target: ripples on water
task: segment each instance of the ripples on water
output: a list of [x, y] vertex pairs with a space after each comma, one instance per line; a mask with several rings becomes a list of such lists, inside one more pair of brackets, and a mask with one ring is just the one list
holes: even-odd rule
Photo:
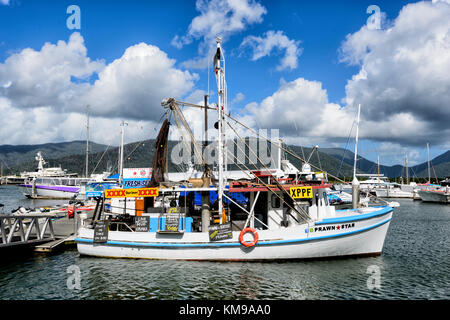
[[[450, 299], [450, 239], [450, 205], [428, 204], [410, 200], [398, 200], [402, 205], [394, 211], [382, 256], [367, 258], [298, 262], [276, 262], [268, 263], [165, 261], [80, 257], [75, 249], [52, 255], [36, 255], [0, 262], [0, 299], [158, 299], [171, 300], [220, 299], [224, 300], [257, 299]], [[68, 289], [67, 282], [70, 275], [66, 269], [72, 265], [78, 266], [81, 273], [81, 289]], [[368, 266], [377, 266], [381, 273], [380, 289], [369, 290], [367, 285], [369, 275]], [[6, 197], [4, 190], [0, 190], [0, 203], [4, 203]], [[9, 200], [10, 207], [18, 207], [13, 201]], [[8, 187], [8, 192], [14, 194], [15, 190]]]

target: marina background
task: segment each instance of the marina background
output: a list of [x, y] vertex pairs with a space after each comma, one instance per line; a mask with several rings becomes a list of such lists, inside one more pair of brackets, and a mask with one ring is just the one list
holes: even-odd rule
[[[81, 257], [75, 248], [48, 255], [34, 253], [10, 259], [0, 259], [0, 300], [71, 300], [76, 299], [113, 300], [155, 299], [164, 300], [234, 300], [238, 299], [309, 300], [342, 300], [355, 299], [379, 300], [450, 299], [450, 258], [448, 251], [450, 244], [450, 206], [398, 198], [401, 207], [396, 208], [386, 239], [382, 255], [377, 257], [352, 259], [342, 259], [265, 263], [169, 261], [123, 259], [109, 259], [90, 257]], [[58, 200], [26, 200], [15, 186], [1, 186], [0, 203], [5, 204], [5, 213], [20, 206], [40, 206], [57, 204]], [[80, 271], [80, 289], [69, 289], [67, 284], [71, 273], [66, 272], [70, 266], [77, 266]], [[371, 267], [380, 270], [380, 288], [369, 289]]]
[[[52, 143], [33, 145], [0, 145], [0, 164], [2, 168], [3, 176], [16, 175], [23, 171], [33, 171], [37, 168], [35, 157], [38, 151], [42, 153], [49, 166], [60, 166], [70, 172], [74, 172], [80, 175], [84, 173], [86, 141], [71, 141], [73, 142]], [[319, 148], [315, 150], [307, 146], [287, 145], [288, 148], [298, 155], [302, 155], [306, 159], [310, 155], [310, 163], [314, 166], [342, 178], [347, 177], [347, 181], [353, 177], [353, 162], [354, 154], [350, 145], [347, 149], [341, 148]], [[117, 170], [118, 151], [119, 147], [99, 144], [91, 141], [89, 145], [89, 173], [100, 173], [104, 171], [113, 171]], [[155, 139], [148, 139], [124, 144], [124, 167], [150, 167], [154, 154]], [[364, 155], [358, 155], [357, 173], [374, 174], [379, 172], [394, 181], [406, 176], [405, 163], [391, 166], [383, 165], [384, 161], [380, 158], [380, 166], [364, 157]], [[447, 177], [450, 171], [450, 149], [430, 160], [431, 169], [430, 174], [431, 179], [434, 183]], [[418, 182], [422, 183], [428, 180], [427, 162], [408, 166], [408, 176]], [[176, 166], [169, 156], [169, 172], [179, 171], [180, 167]], [[287, 155], [289, 161], [300, 168], [302, 164], [294, 157]], [[169, 141], [169, 155], [179, 141]], [[235, 171], [236, 167], [232, 164], [228, 168]]]

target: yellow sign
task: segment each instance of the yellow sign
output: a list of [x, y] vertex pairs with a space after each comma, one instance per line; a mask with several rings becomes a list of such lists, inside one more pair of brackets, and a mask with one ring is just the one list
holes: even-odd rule
[[106, 189], [105, 192], [105, 198], [117, 198], [138, 197], [155, 197], [159, 195], [159, 189], [157, 188], [139, 188], [135, 189]]
[[308, 198], [312, 198], [313, 196], [312, 187], [291, 187], [290, 189], [290, 193], [291, 197], [295, 199]]

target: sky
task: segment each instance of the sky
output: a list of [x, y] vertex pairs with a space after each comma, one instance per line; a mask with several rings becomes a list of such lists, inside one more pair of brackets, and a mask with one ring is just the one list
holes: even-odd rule
[[[162, 99], [173, 97], [186, 102], [201, 103], [205, 94], [209, 94], [211, 103], [217, 103], [216, 82], [211, 67], [217, 36], [221, 37], [226, 62], [227, 108], [231, 115], [254, 129], [276, 130], [285, 143], [307, 146], [354, 148], [357, 107], [361, 104], [358, 153], [362, 156], [385, 165], [403, 164], [407, 154], [410, 166], [427, 160], [427, 142], [432, 158], [450, 149], [450, 1], [304, 1], [282, 0], [273, 1], [243, 0], [90, 1], [0, 0], [0, 144], [35, 144], [86, 139], [86, 117], [89, 104], [89, 141], [118, 146], [120, 139], [120, 122], [127, 121], [124, 138], [126, 143], [155, 138], [165, 112], [161, 105]], [[194, 132], [201, 132], [203, 119], [198, 110], [185, 107], [183, 111]]]

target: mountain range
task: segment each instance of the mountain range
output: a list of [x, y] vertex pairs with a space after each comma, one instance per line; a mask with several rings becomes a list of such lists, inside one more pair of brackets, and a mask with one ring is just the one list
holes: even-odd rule
[[[41, 152], [49, 167], [60, 166], [68, 172], [81, 174], [85, 172], [85, 159], [86, 141], [70, 141], [72, 142], [52, 143], [33, 145], [0, 145], [0, 161], [4, 175], [17, 174], [23, 171], [35, 171], [37, 166], [35, 158], [37, 151]], [[285, 147], [293, 153], [286, 153], [286, 158], [290, 160], [297, 168], [301, 168], [302, 163], [300, 159], [308, 159], [315, 171], [326, 171], [332, 176], [346, 177], [347, 181], [352, 177], [354, 152], [340, 148], [323, 148], [316, 150], [311, 154], [312, 148], [290, 145]], [[95, 168], [95, 173], [106, 171], [117, 172], [118, 162], [118, 147], [112, 147], [96, 143], [89, 142], [89, 161], [88, 165], [90, 174]], [[155, 140], [151, 139], [146, 141], [135, 142], [124, 145], [124, 167], [152, 167]], [[450, 150], [431, 160], [431, 178], [444, 178], [450, 175]], [[357, 173], [366, 174], [373, 174], [378, 173], [378, 165], [373, 162], [362, 157], [358, 156]], [[379, 172], [390, 178], [405, 177], [405, 167], [401, 165], [388, 166], [380, 165]], [[428, 164], [426, 162], [408, 168], [410, 178], [428, 178]], [[173, 147], [179, 142], [175, 141], [169, 141], [169, 171], [178, 171], [186, 169], [171, 162], [170, 157]], [[240, 168], [247, 169], [256, 169], [247, 163], [247, 168], [241, 165]], [[231, 165], [228, 169], [240, 169], [235, 165]]]

